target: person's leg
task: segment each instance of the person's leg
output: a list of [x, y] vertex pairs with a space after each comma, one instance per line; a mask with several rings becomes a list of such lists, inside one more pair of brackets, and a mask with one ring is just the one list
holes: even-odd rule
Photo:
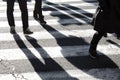
[[39, 3], [40, 5], [39, 0], [35, 0], [34, 10], [33, 13], [33, 17], [37, 20], [39, 17], [38, 13], [40, 12], [38, 11], [39, 9], [39, 5], [38, 5]]
[[96, 49], [98, 44], [98, 43], [102, 37], [105, 33], [103, 32], [96, 32], [93, 37], [90, 44], [89, 52], [91, 57], [93, 58], [97, 58], [98, 57]]
[[7, 15], [8, 23], [10, 27], [10, 32], [11, 34], [15, 34], [16, 33], [15, 28], [15, 24], [13, 12], [14, 12], [14, 4], [15, 0], [7, 0]]
[[[18, 0], [20, 8], [22, 15], [21, 14], [22, 18], [23, 28], [24, 33], [29, 34], [33, 33], [27, 28], [29, 27], [28, 22], [28, 13], [27, 4], [27, 0]], [[26, 33], [26, 31], [27, 31], [27, 32]]]
[[33, 14], [35, 15], [33, 15], [35, 19], [40, 21], [41, 24], [46, 24], [45, 20], [44, 22], [44, 17], [42, 13], [42, 0], [35, 0], [35, 6]]

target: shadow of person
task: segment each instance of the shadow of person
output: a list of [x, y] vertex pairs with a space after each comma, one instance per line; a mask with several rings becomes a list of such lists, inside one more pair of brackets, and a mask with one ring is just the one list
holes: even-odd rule
[[[52, 59], [47, 53], [37, 42], [37, 40], [29, 36], [25, 36], [26, 38], [36, 50], [37, 50], [44, 60], [44, 63], [40, 61], [41, 60], [34, 55], [36, 53], [30, 52], [32, 51], [28, 49], [24, 42], [20, 37], [18, 34], [17, 35], [13, 35], [14, 38], [16, 42], [19, 47], [24, 53], [27, 57], [34, 69], [42, 80], [46, 80], [47, 78], [47, 76], [45, 76], [41, 73], [39, 72], [46, 72], [57, 71], [61, 70], [59, 71], [63, 71], [64, 76], [67, 76], [65, 80], [77, 80], [77, 79], [72, 77], [65, 72], [63, 68]], [[51, 79], [53, 80], [57, 80], [57, 77], [52, 77], [52, 73], [51, 75]]]
[[[75, 13], [77, 15], [77, 17], [75, 16], [75, 18], [71, 17], [74, 16], [73, 14], [74, 12], [71, 14], [72, 11], [71, 12], [69, 12], [70, 10], [66, 8], [61, 6], [59, 4], [57, 4], [47, 1], [45, 2], [47, 5], [43, 6], [47, 8], [43, 8], [43, 11], [50, 10], [51, 11], [51, 14], [50, 15], [54, 17], [58, 17], [59, 19], [58, 21], [62, 25], [66, 26], [66, 25], [76, 24], [76, 25], [82, 25], [84, 23], [80, 22], [78, 19], [75, 19], [78, 18], [78, 15], [79, 17], [83, 17], [80, 14], [77, 14]], [[67, 19], [71, 20], [71, 22], [68, 22], [68, 20]], [[66, 13], [68, 13], [66, 14]], [[55, 6], [56, 5], [56, 6]], [[72, 16], [71, 16], [72, 15]]]
[[[86, 56], [79, 56], [79, 55], [80, 54], [84, 53], [83, 54], [83, 55], [87, 53], [88, 56], [88, 52], [89, 51], [83, 52], [86, 50], [84, 50], [83, 51], [85, 45], [87, 46], [90, 44], [87, 42], [82, 38], [74, 37], [75, 36], [69, 37], [68, 37], [56, 30], [50, 26], [48, 25], [42, 25], [43, 27], [44, 28], [55, 38], [58, 45], [62, 48], [61, 52], [62, 54], [68, 61], [81, 70], [82, 69], [91, 69], [100, 68], [98, 69], [103, 68], [118, 68], [118, 66], [109, 58], [101, 53], [100, 58], [95, 60], [90, 58], [91, 57], [84, 55]], [[83, 48], [83, 49], [80, 49], [81, 50], [77, 53], [74, 53], [74, 50], [72, 54], [78, 54], [78, 55], [78, 56], [74, 56], [70, 57], [69, 56], [67, 57], [65, 56], [66, 54], [64, 50], [65, 50], [64, 47], [64, 46], [68, 47], [66, 46], [73, 47], [78, 46], [78, 44], [80, 48], [84, 47]], [[56, 36], [56, 35], [52, 33], [52, 31], [56, 31], [59, 35]], [[61, 36], [65, 37], [63, 39], [57, 38], [57, 36]], [[97, 76], [93, 75], [91, 75], [95, 77]], [[87, 48], [84, 49], [86, 49], [88, 50], [88, 46]], [[102, 78], [100, 77], [99, 77], [100, 79]]]

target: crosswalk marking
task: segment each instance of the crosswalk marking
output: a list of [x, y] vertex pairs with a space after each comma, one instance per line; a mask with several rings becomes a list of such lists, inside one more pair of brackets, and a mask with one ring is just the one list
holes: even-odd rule
[[[91, 4], [91, 3], [69, 3], [70, 6], [76, 6], [76, 7], [79, 7], [79, 6], [95, 6], [97, 3]], [[6, 6], [6, 3], [0, 3], [0, 6], [1, 7], [0, 10], [5, 10], [7, 6]], [[32, 3], [31, 2], [27, 5], [28, 9], [34, 9], [34, 5], [35, 3]], [[18, 3], [15, 3], [14, 9], [19, 9], [19, 6]], [[59, 7], [59, 5], [61, 5], [62, 4], [54, 5], [54, 7]], [[47, 8], [47, 6], [46, 7], [44, 7], [45, 4], [43, 3], [43, 6], [44, 8]], [[49, 5], [48, 5], [49, 6]], [[67, 5], [66, 6], [67, 6]]]
[[[83, 79], [88, 80], [92, 80], [90, 79], [95, 80], [99, 80], [99, 78], [96, 79], [95, 77], [90, 77], [90, 76], [86, 74], [82, 75], [80, 75], [84, 73], [82, 71], [81, 73], [76, 75], [76, 71], [78, 70], [68, 70], [70, 71], [74, 74], [72, 76], [74, 77], [72, 78], [73, 77], [69, 78], [69, 75], [67, 75], [63, 72], [61, 71], [57, 71], [45, 73], [44, 75], [44, 72], [39, 73], [38, 72], [39, 75], [36, 74], [38, 73], [33, 72], [34, 73], [26, 73], [16, 74], [14, 75], [18, 78], [17, 79], [23, 78], [20, 80], [26, 80], [24, 79], [33, 80], [33, 79], [37, 80], [50, 79], [51, 78], [55, 80], [58, 79], [62, 78], [60, 79], [67, 79], [68, 76], [69, 79], [73, 80], [77, 80], [74, 78], [77, 77], [82, 80], [85, 80]], [[117, 69], [110, 69], [112, 70], [108, 69], [100, 69], [99, 72], [101, 73], [101, 76], [104, 76], [106, 73], [107, 75], [107, 79], [110, 79], [109, 76], [114, 77], [112, 74], [117, 74], [116, 75], [116, 76], [120, 76], [116, 73]], [[15, 77], [11, 74], [5, 74], [1, 76], [0, 74], [1, 78], [2, 76], [1, 80], [5, 80], [9, 78], [7, 77], [11, 78], [8, 80], [15, 80]], [[92, 71], [96, 71], [96, 72], [99, 70], [93, 69], [95, 70], [88, 71], [88, 73], [93, 74]], [[42, 78], [41, 78], [40, 79], [39, 74], [40, 76], [42, 76]], [[110, 71], [111, 74], [108, 74]], [[100, 76], [98, 74], [95, 75]], [[24, 76], [24, 78], [21, 77]], [[43, 73], [43, 74], [40, 74], [42, 73]]]
[[[43, 11], [44, 16], [45, 15], [48, 15], [54, 13], [55, 16], [55, 14], [58, 15], [63, 15], [59, 13], [61, 12], [57, 12], [61, 10], [59, 10], [57, 11]], [[94, 13], [95, 11], [95, 9], [85, 9], [87, 10], [82, 11], [84, 10], [75, 10], [76, 12], [85, 13], [85, 11], [89, 13]], [[73, 13], [76, 14], [74, 12], [67, 10], [63, 11], [64, 12], [68, 12], [66, 13], [73, 14]], [[20, 12], [15, 12], [14, 15], [16, 18], [19, 14], [20, 17]], [[3, 16], [0, 16], [1, 17], [6, 17], [5, 14], [5, 12], [1, 12], [0, 14]], [[29, 13], [28, 11], [29, 15], [30, 16], [34, 16], [32, 14], [34, 13], [30, 11]]]
[[[45, 55], [41, 57], [40, 55], [43, 54], [36, 51], [37, 50], [42, 51], [42, 48], [36, 48], [36, 50], [33, 46], [33, 48], [29, 48], [29, 46], [26, 50], [26, 48], [21, 48], [25, 51], [29, 50], [32, 52], [30, 53], [26, 53], [29, 55], [29, 59], [33, 59], [36, 58], [32, 56], [31, 53], [35, 55], [38, 59], [49, 58], [58, 58], [71, 57], [83, 56], [87, 56], [89, 55], [88, 52], [89, 45], [86, 45], [82, 46], [73, 46], [75, 47], [71, 46], [66, 46], [56, 47], [58, 46], [54, 47], [43, 47], [43, 49], [51, 56], [48, 56], [44, 54]], [[24, 52], [20, 49], [19, 49], [15, 48], [17, 49], [4, 49], [0, 50], [0, 59], [9, 60], [17, 60], [28, 59]], [[106, 55], [110, 56], [114, 55], [117, 56], [119, 52], [120, 52], [119, 47], [117, 47], [113, 45], [109, 44], [110, 45], [105, 45], [103, 44], [98, 46], [98, 51], [102, 52], [101, 53], [98, 54], [102, 55], [104, 54], [100, 54], [102, 53], [106, 53], [103, 55]], [[113, 50], [109, 50], [111, 49], [111, 46]], [[61, 53], [62, 51], [62, 55]], [[64, 54], [64, 57], [63, 56]]]
[[[9, 26], [7, 21], [6, 10], [6, 3], [1, 0], [0, 1], [0, 33], [0, 80], [119, 80], [119, 76], [120, 72], [119, 70], [120, 62], [119, 64], [120, 57], [119, 59], [120, 51], [119, 47], [120, 43], [116, 39], [114, 34], [108, 34], [108, 40], [104, 38], [102, 40], [107, 42], [101, 42], [98, 46], [97, 50], [99, 55], [100, 55], [100, 59], [98, 60], [93, 60], [89, 57], [89, 53], [88, 53], [90, 41], [92, 37], [95, 32], [93, 29], [93, 27], [89, 24], [92, 19], [92, 15], [95, 13], [96, 5], [98, 4], [96, 0], [44, 0], [43, 3], [43, 13], [45, 17], [45, 19], [49, 26], [45, 27], [40, 25], [37, 21], [33, 19], [33, 13], [35, 1], [33, 0], [32, 1], [27, 3], [28, 5], [28, 11], [30, 20], [29, 21], [30, 29], [33, 29], [34, 34], [29, 35], [24, 35], [22, 31], [22, 24], [20, 10], [18, 4], [19, 3], [15, 3], [14, 11], [15, 21], [16, 25], [17, 35], [13, 35], [9, 33]], [[85, 26], [89, 25], [89, 29]], [[117, 41], [118, 43], [115, 43], [113, 40]], [[78, 41], [80, 41], [81, 39], [81, 43], [77, 42]], [[81, 27], [85, 27], [82, 30]], [[76, 41], [72, 39], [74, 39], [75, 37]], [[75, 16], [75, 15], [79, 15], [80, 16]], [[89, 14], [89, 16], [87, 15], [85, 14]], [[69, 26], [73, 26], [72, 28]], [[83, 17], [78, 17], [81, 16]]]
[[[63, 19], [59, 21], [59, 18], [58, 20], [54, 19], [49, 19], [46, 21], [48, 25], [54, 25], [67, 24], [78, 24], [76, 23], [80, 24], [78, 23], [85, 24], [86, 24], [90, 22], [90, 20], [88, 20], [88, 22], [85, 21], [81, 19], [75, 18], [73, 19]], [[29, 20], [29, 25], [31, 26], [35, 26], [40, 25], [40, 23], [34, 20]], [[2, 21], [0, 22], [1, 26], [0, 27], [8, 27], [8, 25], [9, 27], [8, 22]], [[22, 21], [15, 21], [17, 27], [18, 26], [22, 26]], [[83, 19], [85, 19], [84, 17]], [[76, 19], [76, 20], [75, 21], [75, 19]]]
[[[35, 33], [30, 35], [30, 36], [38, 39], [56, 39], [50, 34], [56, 35], [56, 38], [61, 38], [73, 36], [76, 37], [92, 37], [95, 32], [94, 30], [90, 29], [86, 30], [73, 30], [67, 31], [69, 30], [64, 31], [66, 30], [62, 31], [62, 30], [58, 32], [54, 31], [54, 33], [52, 30], [51, 34], [48, 32], [44, 30], [44, 31], [37, 32], [33, 32]], [[1, 34], [0, 35], [0, 41], [7, 41], [14, 40], [13, 37], [14, 36], [9, 33], [3, 33]], [[22, 39], [25, 40], [26, 40], [24, 36], [23, 35], [25, 34], [21, 33], [17, 33], [19, 34], [19, 37], [20, 35]], [[62, 34], [60, 37], [60, 32]], [[111, 34], [110, 36], [112, 36]], [[89, 34], [86, 34], [87, 33]], [[62, 36], [63, 35], [65, 36]]]
[[[58, 31], [51, 31], [51, 33], [50, 33], [45, 30], [38, 32], [33, 32], [35, 33], [28, 36], [38, 39], [48, 39], [63, 38], [68, 38], [74, 36], [72, 37], [76, 37], [80, 38], [81, 37], [82, 38], [89, 37], [93, 38], [92, 37], [95, 32], [93, 29], [88, 29], [86, 30], [69, 30], [71, 31], [65, 30], [61, 30], [57, 32]], [[9, 33], [0, 33], [0, 41], [10, 41], [14, 40], [13, 35]], [[26, 39], [23, 33], [21, 31], [20, 33], [16, 33], [23, 39], [21, 40], [26, 40]], [[108, 36], [114, 36], [114, 34], [108, 34]], [[60, 35], [61, 34], [63, 35]], [[57, 37], [54, 37], [55, 36]]]

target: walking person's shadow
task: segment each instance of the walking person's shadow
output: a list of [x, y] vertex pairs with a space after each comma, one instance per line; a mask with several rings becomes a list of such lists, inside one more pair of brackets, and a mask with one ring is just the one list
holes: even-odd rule
[[[81, 51], [83, 50], [81, 49], [80, 50], [78, 53], [77, 52], [78, 56], [68, 57], [66, 57], [66, 55], [64, 47], [65, 45], [66, 47], [69, 46], [73, 47], [76, 46], [80, 45], [78, 46], [83, 46], [83, 49], [84, 49], [85, 44], [86, 45], [88, 45], [90, 44], [83, 39], [84, 38], [79, 38], [74, 36], [68, 37], [61, 33], [55, 29], [48, 25], [42, 25], [43, 27], [44, 28], [55, 38], [58, 45], [62, 48], [61, 52], [62, 54], [66, 59], [67, 60], [75, 66], [81, 70], [82, 69], [91, 69], [100, 68], [98, 69], [103, 68], [118, 68], [118, 66], [108, 57], [103, 54], [104, 53], [98, 52], [102, 54], [99, 59], [95, 60], [92, 59], [88, 56], [81, 56], [78, 55], [80, 54], [84, 53], [82, 54], [84, 55], [85, 52], [84, 51], [86, 51], [86, 53], [88, 53], [87, 50], [85, 50]], [[53, 34], [52, 31], [54, 31], [58, 33], [60, 37], [61, 36], [65, 38], [60, 39], [62, 38], [58, 38], [58, 34], [56, 37], [56, 34]], [[94, 75], [91, 76], [93, 76], [101, 79], [102, 78], [98, 76], [98, 77]], [[74, 54], [77, 54], [75, 53], [74, 52], [73, 50], [73, 53]]]
[[[52, 27], [53, 26], [47, 25], [42, 25], [44, 29], [45, 29], [55, 38], [56, 42], [58, 45], [59, 46], [61, 47], [61, 53], [67, 61], [71, 62], [70, 63], [86, 73], [90, 75], [95, 77], [96, 78], [103, 79], [103, 77], [99, 76], [97, 76], [94, 74], [89, 73], [89, 72], [83, 70], [84, 69], [91, 70], [89, 69], [94, 69], [98, 68], [96, 69], [109, 68], [118, 68], [117, 64], [111, 59], [110, 58], [99, 51], [97, 51], [101, 54], [99, 59], [94, 60], [90, 58], [91, 57], [85, 55], [85, 56], [79, 56], [83, 54], [84, 55], [84, 53], [88, 55], [88, 51], [86, 51], [90, 48], [86, 47], [88, 48], [85, 48], [87, 50], [84, 50], [84, 45], [85, 46], [87, 46], [90, 44], [83, 38], [76, 37], [74, 36], [70, 36], [68, 37], [63, 34], [57, 30]], [[70, 17], [70, 16], [60, 12], [59, 10], [68, 10], [64, 8], [63, 7], [64, 6], [69, 6], [69, 8], [74, 9], [79, 9], [76, 7], [74, 7], [66, 4], [62, 4], [62, 5], [62, 9], [61, 6], [60, 6], [51, 2], [46, 1], [48, 2], [46, 2], [48, 8], [51, 9], [53, 11], [58, 11], [59, 14], [63, 14], [61, 15], [57, 15], [53, 13], [55, 12], [51, 13], [52, 16], [59, 17], [60, 19], [58, 22], [62, 25], [64, 26], [69, 25], [78, 23], [76, 24], [78, 25], [83, 25], [82, 23]], [[79, 52], [75, 53], [77, 51], [73, 51], [72, 55], [73, 54], [78, 54], [78, 56], [67, 56], [65, 55], [70, 53], [67, 53], [65, 49], [67, 49], [64, 47], [72, 47], [74, 48], [76, 46], [82, 46], [79, 48]], [[69, 23], [65, 24], [61, 23], [61, 21], [59, 21], [63, 19], [65, 18], [69, 19], [70, 18], [76, 21], [76, 23], [75, 22], [68, 24]], [[91, 21], [86, 17], [83, 20], [88, 24], [90, 23], [87, 21]], [[82, 14], [92, 18], [92, 14], [88, 14], [90, 13], [86, 14]], [[77, 16], [73, 14], [72, 16], [76, 17], [80, 16], [78, 17], [81, 17], [81, 15], [77, 15]], [[59, 6], [56, 10], [56, 6], [54, 9], [54, 5], [55, 5]], [[58, 33], [57, 34], [57, 35], [53, 33], [54, 32]], [[61, 37], [63, 38], [59, 38], [59, 36]], [[50, 7], [48, 6], [51, 5]], [[78, 49], [73, 49], [76, 50]], [[64, 17], [61, 17], [62, 16]]]
[[[14, 38], [16, 42], [19, 47], [24, 53], [27, 57], [33, 67], [35, 71], [39, 76], [41, 78], [43, 79], [41, 80], [46, 80], [47, 78], [47, 76], [45, 76], [40, 72], [46, 72], [55, 71], [59, 71], [59, 70], [63, 71], [64, 76], [67, 76], [65, 80], [77, 80], [77, 79], [72, 77], [64, 71], [64, 69], [52, 59], [49, 55], [43, 48], [41, 48], [43, 47], [38, 44], [36, 39], [32, 37], [28, 36], [25, 36], [26, 38], [31, 44], [39, 53], [39, 55], [41, 55], [44, 61], [44, 63], [40, 61], [41, 60], [37, 58], [34, 54], [34, 53], [29, 50], [22, 39], [21, 39], [19, 35], [17, 34], [18, 35], [13, 35]], [[55, 75], [51, 74], [51, 78], [53, 80], [59, 80], [55, 77], [52, 78], [52, 76], [53, 76]]]
[[[43, 11], [47, 11], [48, 10], [52, 11], [51, 16], [56, 17], [60, 18], [59, 19], [59, 21], [58, 21], [61, 25], [65, 26], [69, 25], [74, 24], [78, 25], [91, 24], [91, 19], [93, 16], [93, 14], [84, 10], [81, 8], [76, 7], [68, 4], [62, 4], [64, 3], [60, 4], [56, 4], [49, 1], [44, 2], [47, 4], [45, 5]], [[68, 19], [72, 21], [70, 21], [66, 20]], [[62, 15], [57, 15], [60, 14]], [[46, 7], [48, 8], [45, 8]], [[55, 13], [56, 12], [58, 13]]]

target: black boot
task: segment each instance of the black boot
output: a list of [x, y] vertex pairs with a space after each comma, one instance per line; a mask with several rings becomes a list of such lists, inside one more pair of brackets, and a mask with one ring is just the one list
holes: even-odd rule
[[96, 50], [96, 46], [91, 44], [89, 49], [90, 57], [94, 59], [98, 58], [99, 57]]
[[91, 42], [89, 50], [90, 56], [90, 57], [96, 59], [94, 58], [98, 58], [98, 55], [96, 49], [99, 41], [105, 33], [103, 32], [96, 32], [93, 37]]

